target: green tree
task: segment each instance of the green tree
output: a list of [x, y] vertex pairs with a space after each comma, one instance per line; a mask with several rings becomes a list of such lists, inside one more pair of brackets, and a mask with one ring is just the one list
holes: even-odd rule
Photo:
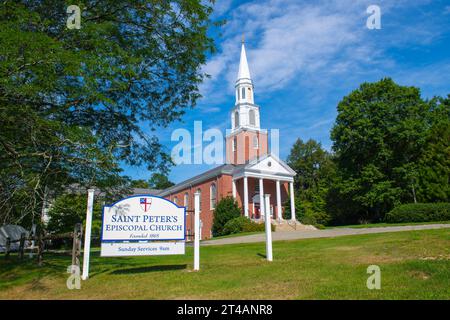
[[160, 173], [153, 173], [148, 183], [150, 188], [161, 190], [168, 188], [174, 185], [174, 183], [169, 180], [167, 176], [167, 175]]
[[35, 215], [39, 215], [48, 193], [54, 193], [73, 183], [81, 185], [103, 187], [123, 182], [118, 164], [145, 165], [151, 170], [165, 171], [170, 164], [170, 157], [161, 145], [154, 131], [181, 117], [185, 109], [194, 106], [200, 96], [198, 88], [205, 76], [200, 68], [205, 62], [207, 53], [215, 48], [207, 33], [212, 24], [209, 18], [212, 8], [210, 3], [198, 0], [154, 1], [137, 0], [112, 1], [81, 0], [77, 3], [82, 11], [81, 29], [67, 29], [67, 1], [5, 0], [0, 7], [0, 198], [1, 222], [25, 223], [33, 220]]
[[419, 202], [450, 202], [450, 95], [446, 98], [436, 98], [431, 101], [432, 108], [431, 121], [431, 127], [428, 134], [423, 153], [418, 163], [418, 168], [416, 172], [417, 196]]
[[[49, 221], [46, 229], [51, 233], [58, 234], [74, 231], [73, 230], [76, 223], [81, 223], [85, 226], [87, 199], [86, 195], [68, 194], [63, 194], [65, 195], [58, 196], [53, 203], [49, 211]], [[93, 237], [100, 237], [101, 217], [102, 219], [100, 200], [94, 201], [93, 214], [93, 228], [92, 233]]]
[[231, 197], [225, 197], [218, 202], [214, 211], [214, 217], [212, 230], [213, 236], [219, 236], [224, 235], [224, 227], [227, 222], [233, 219], [241, 216], [241, 210], [238, 206], [237, 202]]
[[[296, 201], [296, 218], [303, 223], [312, 224], [328, 224], [330, 217], [326, 210], [326, 197], [330, 183], [335, 173], [334, 164], [330, 153], [323, 149], [320, 143], [311, 139], [304, 143], [300, 138], [296, 140], [287, 159], [288, 164], [297, 174], [294, 184], [294, 189]], [[290, 200], [285, 203], [286, 215], [290, 215]]]
[[148, 182], [144, 180], [140, 179], [136, 180], [131, 180], [130, 183], [130, 187], [133, 188], [150, 188], [150, 186]]
[[400, 86], [388, 78], [374, 83], [364, 83], [356, 90], [342, 99], [338, 106], [338, 115], [331, 136], [336, 157], [338, 175], [334, 181], [327, 201], [336, 222], [340, 223], [349, 222], [376, 221], [382, 219], [386, 213], [399, 203], [414, 202], [420, 169], [418, 165], [423, 154], [432, 120], [431, 104], [421, 99], [419, 88]]

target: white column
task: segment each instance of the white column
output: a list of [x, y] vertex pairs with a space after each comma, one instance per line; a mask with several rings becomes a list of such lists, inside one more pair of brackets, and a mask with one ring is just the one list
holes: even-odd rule
[[282, 214], [281, 199], [280, 182], [279, 180], [276, 180], [276, 185], [277, 209], [277, 218], [280, 222], [282, 219]]
[[245, 217], [249, 218], [248, 201], [248, 178], [246, 177], [244, 177], [244, 211]]
[[259, 189], [260, 207], [260, 218], [263, 218], [265, 216], [264, 203], [264, 193], [263, 184], [263, 180], [261, 177], [259, 180]]
[[266, 241], [266, 258], [269, 262], [273, 260], [272, 247], [272, 236], [271, 225], [270, 204], [270, 199], [268, 195], [265, 198], [266, 202], [264, 206], [265, 210], [264, 211], [265, 221]]
[[232, 183], [232, 194], [234, 199], [236, 199], [236, 182], [233, 178]]
[[87, 280], [89, 277], [89, 269], [90, 251], [91, 237], [92, 215], [93, 211], [94, 189], [88, 189], [88, 196], [86, 216], [86, 223], [84, 247], [83, 264], [82, 276], [82, 280]]
[[194, 197], [194, 213], [195, 217], [194, 218], [194, 271], [198, 271], [200, 267], [200, 209], [199, 211], [200, 205], [200, 194], [197, 192], [195, 192]]
[[290, 197], [291, 215], [291, 220], [294, 221], [296, 220], [295, 211], [295, 206], [294, 191], [293, 182], [290, 182]]

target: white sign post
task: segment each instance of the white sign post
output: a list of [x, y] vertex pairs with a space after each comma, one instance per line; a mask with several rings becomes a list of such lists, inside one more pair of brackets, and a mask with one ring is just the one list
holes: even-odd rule
[[266, 241], [266, 257], [268, 261], [273, 261], [272, 248], [272, 238], [271, 225], [271, 221], [270, 208], [266, 204], [265, 209], [265, 221]]
[[194, 220], [194, 271], [199, 271], [200, 267], [200, 193], [196, 192], [194, 195], [194, 212], [195, 216]]
[[82, 280], [87, 280], [89, 276], [89, 267], [90, 251], [91, 237], [92, 217], [93, 211], [94, 189], [89, 189], [88, 192], [87, 210], [86, 215], [86, 228], [85, 233], [84, 250], [83, 261]]

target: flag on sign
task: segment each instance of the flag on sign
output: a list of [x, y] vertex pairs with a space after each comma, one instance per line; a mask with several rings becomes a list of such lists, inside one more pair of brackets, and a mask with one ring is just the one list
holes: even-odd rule
[[140, 198], [140, 204], [141, 208], [145, 211], [143, 212], [147, 212], [150, 208], [152, 200], [151, 198]]

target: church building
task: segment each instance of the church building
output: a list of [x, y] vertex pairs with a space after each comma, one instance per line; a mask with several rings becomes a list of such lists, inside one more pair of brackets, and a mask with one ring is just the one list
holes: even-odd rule
[[[226, 163], [175, 185], [158, 194], [181, 206], [185, 206], [189, 210], [193, 210], [195, 192], [200, 192], [201, 239], [207, 239], [212, 237], [212, 227], [215, 207], [220, 199], [231, 195], [242, 209], [242, 215], [258, 222], [262, 222], [264, 218], [264, 211], [270, 213], [273, 223], [280, 225], [289, 223], [283, 219], [284, 208], [282, 204], [290, 198], [290, 206], [294, 212], [290, 224], [299, 224], [295, 219], [295, 212], [293, 183], [296, 173], [282, 160], [270, 153], [268, 139], [268, 131], [260, 128], [260, 107], [255, 104], [254, 88], [248, 65], [244, 43], [242, 44], [239, 69], [237, 79], [235, 84], [236, 100], [230, 114], [231, 131], [226, 137]], [[194, 215], [188, 211], [187, 216], [187, 229], [188, 233], [193, 231]]]

